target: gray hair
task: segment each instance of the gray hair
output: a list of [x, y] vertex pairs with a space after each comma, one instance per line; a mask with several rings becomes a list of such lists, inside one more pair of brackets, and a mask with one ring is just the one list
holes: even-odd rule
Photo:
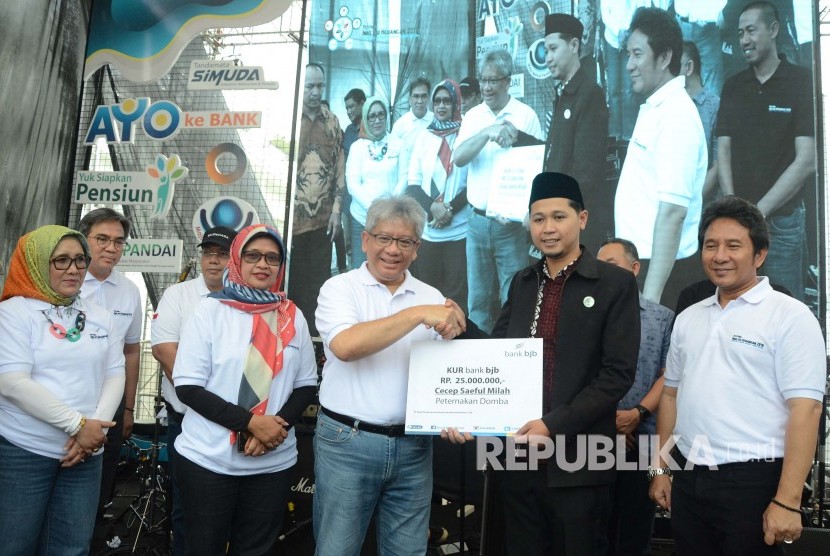
[[600, 247], [611, 244], [618, 244], [622, 246], [624, 253], [631, 263], [640, 261], [639, 253], [635, 244], [629, 240], [615, 237], [605, 239], [602, 243]]
[[413, 197], [402, 195], [386, 196], [375, 199], [368, 208], [365, 227], [366, 231], [371, 232], [382, 221], [393, 220], [397, 219], [411, 225], [414, 229], [417, 241], [421, 239], [424, 229], [426, 216], [424, 210]]
[[494, 66], [504, 77], [511, 76], [513, 72], [513, 61], [511, 55], [504, 49], [497, 49], [488, 52], [483, 59], [480, 66], [480, 72], [482, 72], [485, 66], [490, 65]]
[[78, 225], [78, 231], [85, 236], [88, 236], [93, 226], [102, 222], [114, 221], [120, 223], [124, 231], [124, 238], [129, 237], [129, 233], [131, 229], [131, 224], [128, 218], [121, 214], [110, 208], [105, 207], [92, 210], [81, 219]]

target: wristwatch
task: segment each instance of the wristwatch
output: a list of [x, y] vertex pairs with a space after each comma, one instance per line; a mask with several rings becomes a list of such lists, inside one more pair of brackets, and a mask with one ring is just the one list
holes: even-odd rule
[[666, 475], [670, 477], [672, 475], [670, 467], [655, 467], [649, 466], [647, 472], [649, 481], [656, 476], [661, 475]]
[[643, 406], [638, 404], [635, 407], [639, 413], [640, 417], [640, 423], [647, 421], [651, 416], [652, 412]]

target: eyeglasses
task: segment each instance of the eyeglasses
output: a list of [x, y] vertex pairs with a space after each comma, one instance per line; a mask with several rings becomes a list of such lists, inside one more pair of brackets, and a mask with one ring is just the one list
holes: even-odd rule
[[438, 97], [433, 100], [433, 105], [435, 106], [439, 106], [443, 105], [448, 106], [452, 106], [452, 99], [449, 97]]
[[419, 242], [410, 238], [397, 238], [383, 234], [375, 234], [370, 232], [366, 232], [381, 246], [386, 247], [390, 246], [393, 242], [397, 243], [398, 248], [404, 251], [408, 251], [414, 248]]
[[387, 115], [384, 111], [380, 113], [368, 114], [367, 118], [370, 122], [375, 121], [385, 121]]
[[61, 256], [51, 259], [50, 260], [56, 270], [66, 270], [73, 264], [80, 270], [87, 268], [91, 258], [85, 255], [81, 255], [73, 258], [68, 256]]
[[126, 240], [122, 238], [112, 239], [106, 236], [95, 236], [94, 238], [97, 244], [100, 248], [106, 248], [112, 243], [118, 251], [119, 250], [124, 248], [128, 245]]
[[410, 96], [413, 100], [418, 101], [425, 101], [429, 98], [427, 94], [411, 94]]
[[255, 251], [242, 251], [242, 257], [243, 261], [249, 264], [255, 264], [264, 258], [267, 266], [278, 267], [282, 264], [281, 255], [274, 253], [262, 253]]
[[230, 256], [229, 252], [225, 251], [202, 251], [201, 256], [209, 259], [214, 258], [222, 260], [227, 260]]
[[511, 76], [504, 76], [506, 77], [494, 78], [483, 78], [479, 79], [479, 81], [481, 86], [493, 86], [497, 85], [500, 81], [509, 80]]

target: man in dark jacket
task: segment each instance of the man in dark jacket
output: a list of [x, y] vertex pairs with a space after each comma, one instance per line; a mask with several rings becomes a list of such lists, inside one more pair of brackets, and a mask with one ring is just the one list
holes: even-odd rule
[[[598, 260], [579, 241], [588, 219], [579, 185], [571, 176], [545, 171], [534, 179], [529, 204], [531, 238], [545, 258], [515, 274], [508, 296], [491, 336], [503, 338], [543, 337], [543, 416], [524, 425], [517, 433], [516, 441], [537, 441], [540, 436], [555, 440], [554, 449], [566, 451], [553, 456], [536, 470], [499, 472], [495, 475], [503, 496], [507, 538], [511, 539], [509, 552], [524, 556], [548, 554], [604, 554], [607, 545], [606, 525], [614, 468], [596, 469], [604, 460], [593, 456], [591, 446], [600, 438], [607, 447], [614, 439], [616, 405], [632, 385], [636, 371], [640, 330], [638, 290], [632, 273]], [[580, 452], [585, 457], [583, 465], [573, 466]]]
[[584, 27], [577, 18], [567, 14], [558, 13], [548, 15], [545, 20], [545, 31], [546, 63], [552, 77], [557, 83], [554, 89], [552, 115], [547, 139], [544, 169], [551, 172], [560, 172], [572, 176], [577, 180], [592, 211], [592, 223], [590, 229], [582, 233], [582, 243], [593, 251], [598, 250], [602, 241], [613, 235], [613, 201], [614, 191], [605, 180], [605, 164], [607, 149], [608, 112], [604, 93], [580, 64], [580, 50]]

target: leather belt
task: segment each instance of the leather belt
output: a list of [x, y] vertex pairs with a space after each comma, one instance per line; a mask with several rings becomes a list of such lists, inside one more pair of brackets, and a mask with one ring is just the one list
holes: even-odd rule
[[[783, 466], [783, 458], [772, 458], [770, 459], [751, 459], [744, 461], [717, 464], [717, 470], [734, 469], [747, 469], [759, 466]], [[675, 461], [682, 470], [703, 471], [715, 471], [708, 466], [693, 464], [686, 459], [676, 447], [671, 450], [670, 454]]]
[[485, 217], [487, 216], [486, 211], [484, 210], [479, 209], [471, 205], [471, 207], [474, 213]]
[[368, 423], [355, 418], [340, 414], [320, 405], [320, 410], [327, 416], [333, 420], [342, 424], [362, 431], [384, 435], [390, 437], [398, 437], [405, 436], [405, 425], [380, 425]]

